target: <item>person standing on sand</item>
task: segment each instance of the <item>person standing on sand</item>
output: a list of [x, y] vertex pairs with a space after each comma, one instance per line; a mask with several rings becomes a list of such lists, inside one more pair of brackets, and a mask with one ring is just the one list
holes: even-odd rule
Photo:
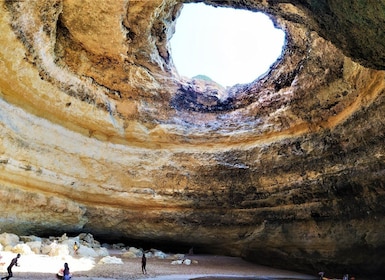
[[8, 276], [4, 277], [1, 278], [1, 280], [5, 279], [7, 280], [11, 278], [12, 276], [13, 278], [12, 267], [15, 266], [19, 266], [18, 262], [17, 262], [21, 255], [20, 254], [16, 254], [18, 255], [14, 258], [12, 260], [10, 264], [7, 268], [8, 274]]
[[146, 257], [144, 252], [143, 251], [142, 258], [142, 273], [144, 274], [148, 273], [146, 271]]

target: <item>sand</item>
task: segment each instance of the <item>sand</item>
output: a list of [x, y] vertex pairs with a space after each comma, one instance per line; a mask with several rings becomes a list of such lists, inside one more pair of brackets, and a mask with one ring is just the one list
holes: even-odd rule
[[[294, 272], [266, 267], [253, 264], [245, 261], [239, 258], [222, 256], [204, 255], [188, 255], [184, 256], [192, 261], [191, 265], [181, 264], [171, 264], [172, 260], [168, 259], [147, 258], [147, 274], [143, 274], [141, 270], [141, 258], [123, 258], [122, 255], [115, 251], [111, 251], [110, 255], [115, 256], [122, 259], [123, 264], [98, 264], [98, 259], [75, 257], [51, 257], [40, 255], [27, 255], [23, 256], [19, 259], [20, 267], [13, 267], [14, 279], [27, 279], [31, 280], [56, 279], [55, 275], [65, 262], [68, 262], [74, 280], [102, 280], [125, 279], [164, 280], [213, 279], [220, 280], [224, 279], [228, 280], [241, 279], [245, 280], [254, 279], [304, 279], [308, 280], [319, 279], [313, 275], [307, 275]], [[6, 267], [11, 259], [16, 254], [7, 252], [0, 252], [3, 257], [1, 261], [5, 264], [0, 265], [0, 272], [2, 277], [6, 275]]]

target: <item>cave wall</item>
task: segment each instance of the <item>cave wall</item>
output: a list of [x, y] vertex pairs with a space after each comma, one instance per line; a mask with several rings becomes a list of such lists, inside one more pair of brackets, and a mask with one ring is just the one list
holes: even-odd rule
[[0, 128], [1, 132], [0, 159], [0, 231], [39, 235], [64, 232], [90, 232], [98, 236], [190, 245], [203, 252], [240, 256], [259, 263], [314, 273], [323, 270], [373, 277], [384, 274], [384, 183], [385, 149], [384, 144], [384, 37], [382, 32], [384, 4], [377, 2], [357, 1], [350, 5], [336, 1], [198, 1], [215, 6], [232, 7], [266, 12], [286, 34], [286, 45], [281, 57], [264, 77], [249, 84], [239, 84], [225, 90], [214, 83], [193, 80], [179, 76], [174, 66], [168, 42], [172, 36], [183, 2], [174, 0], [132, 1], [75, 0], [5, 1], [0, 3], [0, 70]]

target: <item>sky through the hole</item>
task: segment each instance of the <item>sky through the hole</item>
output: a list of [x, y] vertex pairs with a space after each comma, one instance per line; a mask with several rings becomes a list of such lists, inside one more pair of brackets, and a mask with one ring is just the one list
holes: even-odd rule
[[285, 33], [280, 29], [276, 29], [268, 16], [262, 13], [256, 13], [249, 11], [230, 8], [217, 8], [200, 3], [198, 4], [185, 4], [177, 21], [175, 33], [171, 39], [171, 50], [174, 63], [180, 75], [191, 78], [197, 75], [205, 75], [223, 86], [231, 86], [238, 83], [249, 83], [265, 73], [281, 54], [285, 39]]

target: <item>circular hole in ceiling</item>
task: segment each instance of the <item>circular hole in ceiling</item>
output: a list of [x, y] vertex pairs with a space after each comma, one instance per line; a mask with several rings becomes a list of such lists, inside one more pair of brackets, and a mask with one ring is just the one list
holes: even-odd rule
[[217, 8], [200, 3], [198, 4], [184, 4], [182, 11], [176, 22], [175, 33], [170, 41], [173, 61], [179, 74], [190, 78], [210, 79], [223, 86], [231, 86], [237, 84], [249, 83], [266, 74], [272, 64], [278, 60], [282, 53], [285, 42], [285, 34], [283, 30], [276, 28], [270, 18], [265, 13], [229, 8]]

